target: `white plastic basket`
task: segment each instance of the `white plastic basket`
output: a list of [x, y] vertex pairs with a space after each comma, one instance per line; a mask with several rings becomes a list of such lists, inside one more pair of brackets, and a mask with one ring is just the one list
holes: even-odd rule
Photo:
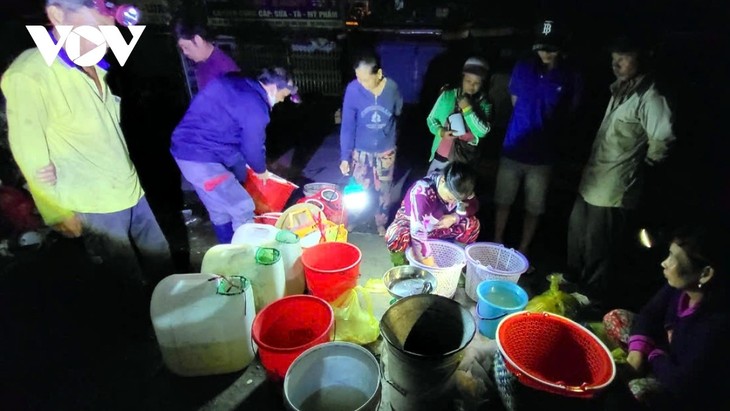
[[499, 280], [517, 283], [521, 275], [529, 269], [529, 263], [526, 257], [521, 253], [513, 249], [508, 249], [502, 244], [486, 242], [481, 242], [469, 245], [465, 249], [467, 264], [465, 283], [465, 293], [474, 301], [478, 301], [478, 297], [476, 293], [476, 289], [479, 283], [486, 280]]
[[406, 252], [406, 257], [410, 264], [430, 272], [437, 278], [437, 287], [434, 293], [435, 294], [449, 298], [453, 298], [457, 289], [461, 273], [466, 263], [466, 256], [463, 248], [458, 245], [446, 241], [438, 240], [429, 240], [428, 243], [432, 251], [436, 265], [436, 267], [427, 266], [417, 261], [410, 246]]

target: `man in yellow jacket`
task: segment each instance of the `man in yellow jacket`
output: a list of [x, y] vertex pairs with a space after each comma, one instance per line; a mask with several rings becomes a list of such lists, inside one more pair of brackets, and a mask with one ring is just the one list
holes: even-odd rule
[[[145, 282], [152, 282], [169, 273], [170, 255], [169, 246], [146, 200], [135, 168], [130, 158], [120, 125], [120, 99], [112, 94], [105, 80], [107, 64], [103, 60], [95, 66], [83, 67], [76, 65], [62, 48], [50, 65], [46, 63], [38, 48], [27, 50], [14, 60], [3, 76], [0, 85], [6, 98], [9, 141], [13, 156], [26, 180], [37, 207], [47, 225], [67, 237], [81, 237], [92, 260], [107, 273], [121, 273], [121, 281], [138, 291]], [[114, 24], [113, 3], [88, 0], [47, 0], [46, 13], [53, 27], [49, 32], [56, 43], [59, 36], [56, 26], [94, 26]], [[80, 43], [81, 56], [97, 47], [82, 37]]]

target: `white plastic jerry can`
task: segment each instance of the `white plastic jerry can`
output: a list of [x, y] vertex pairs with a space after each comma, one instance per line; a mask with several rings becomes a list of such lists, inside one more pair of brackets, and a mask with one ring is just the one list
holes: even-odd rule
[[277, 244], [276, 248], [280, 251], [286, 277], [286, 288], [285, 295], [303, 294], [305, 290], [305, 283], [304, 268], [301, 260], [302, 250], [299, 237], [293, 232], [286, 230], [281, 230], [276, 237]]
[[274, 226], [266, 224], [254, 223], [246, 223], [236, 229], [232, 238], [231, 244], [245, 244], [258, 247], [274, 247], [276, 243], [276, 236], [280, 230]]
[[254, 357], [251, 334], [252, 325], [255, 314], [252, 287], [248, 280], [239, 276], [224, 277], [210, 274], [196, 273], [192, 274], [177, 274], [166, 277], [156, 286], [151, 299], [150, 314], [165, 365], [174, 373], [181, 376], [202, 376], [229, 373], [239, 371], [249, 365]]
[[279, 250], [268, 247], [259, 247], [243, 244], [220, 244], [209, 249], [204, 256], [200, 272], [225, 276], [241, 276], [246, 278], [251, 282], [252, 286], [256, 312], [260, 312], [268, 304], [281, 298], [285, 295], [286, 283], [286, 275]]

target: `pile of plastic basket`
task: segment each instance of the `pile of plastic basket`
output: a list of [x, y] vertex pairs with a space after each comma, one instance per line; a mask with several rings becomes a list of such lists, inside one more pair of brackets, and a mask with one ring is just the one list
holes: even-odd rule
[[512, 411], [533, 409], [534, 403], [539, 403], [542, 409], [560, 409], [560, 403], [590, 400], [607, 387], [614, 379], [617, 370], [609, 349], [590, 331], [568, 318], [549, 313], [535, 313], [522, 311], [508, 315], [497, 327], [496, 337], [498, 352], [494, 360], [494, 375], [499, 394], [507, 410]]
[[406, 257], [410, 264], [430, 272], [436, 277], [438, 285], [434, 293], [449, 298], [453, 298], [457, 289], [461, 273], [466, 263], [466, 257], [463, 249], [458, 245], [446, 241], [438, 240], [429, 240], [428, 243], [432, 251], [436, 266], [428, 266], [421, 263], [415, 258], [413, 250], [409, 247], [406, 252]]
[[486, 280], [499, 280], [517, 283], [521, 275], [529, 269], [529, 262], [524, 255], [513, 249], [508, 249], [501, 244], [488, 242], [480, 242], [469, 245], [465, 249], [467, 264], [465, 283], [465, 293], [474, 301], [478, 301], [478, 297], [476, 291], [478, 284]]

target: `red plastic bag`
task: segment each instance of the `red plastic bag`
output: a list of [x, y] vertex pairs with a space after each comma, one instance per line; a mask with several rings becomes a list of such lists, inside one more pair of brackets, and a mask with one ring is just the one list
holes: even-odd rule
[[27, 231], [33, 231], [42, 227], [43, 223], [40, 217], [37, 213], [33, 199], [26, 191], [9, 186], [0, 186], [0, 235], [17, 234]]
[[254, 222], [256, 223], [270, 225], [275, 226], [277, 222], [283, 213], [279, 212], [270, 212], [254, 216]]
[[272, 173], [269, 173], [269, 178], [265, 185], [262, 181], [250, 167], [247, 167], [247, 179], [243, 184], [243, 186], [252, 198], [255, 205], [255, 214], [258, 215], [271, 212], [281, 212], [284, 208], [290, 196], [298, 187], [298, 186]]

